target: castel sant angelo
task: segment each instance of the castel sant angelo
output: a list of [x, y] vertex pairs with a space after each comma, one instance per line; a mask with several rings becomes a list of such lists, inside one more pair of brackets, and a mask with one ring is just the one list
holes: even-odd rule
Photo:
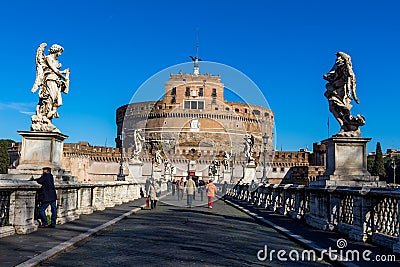
[[[139, 158], [145, 165], [154, 159], [154, 153], [157, 149], [164, 159], [175, 166], [175, 176], [187, 177], [189, 170], [191, 175], [201, 178], [210, 176], [210, 165], [217, 164], [219, 180], [233, 181], [233, 177], [241, 178], [243, 170], [239, 167], [246, 163], [244, 149], [246, 136], [253, 136], [253, 156], [258, 162], [262, 160], [261, 152], [263, 148], [262, 138], [263, 134], [269, 137], [267, 146], [271, 152], [273, 138], [274, 114], [270, 109], [265, 107], [241, 102], [229, 102], [224, 97], [225, 89], [222, 76], [211, 74], [201, 74], [199, 69], [198, 58], [192, 57], [194, 65], [193, 73], [184, 73], [170, 74], [169, 80], [165, 82], [163, 97], [159, 100], [133, 103], [117, 108], [117, 135], [123, 137], [122, 145], [129, 154], [135, 145], [135, 131], [140, 131], [144, 141], [144, 148]], [[268, 162], [272, 161], [272, 153], [268, 153]], [[117, 138], [117, 146], [122, 146], [118, 142], [121, 138]]]

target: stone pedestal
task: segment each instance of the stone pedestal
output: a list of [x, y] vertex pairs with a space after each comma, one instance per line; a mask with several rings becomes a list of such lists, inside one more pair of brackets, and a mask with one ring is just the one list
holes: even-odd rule
[[240, 182], [242, 184], [251, 184], [253, 180], [254, 181], [257, 181], [256, 174], [256, 167], [255, 163], [251, 162], [244, 167], [244, 169], [243, 173], [244, 173], [243, 177]]
[[162, 170], [158, 168], [154, 167], [152, 175], [152, 178], [158, 181], [159, 180], [162, 178]]
[[146, 178], [143, 177], [142, 173], [143, 163], [139, 160], [137, 160], [131, 159], [128, 164], [129, 172], [129, 174], [127, 178], [126, 176], [126, 180], [131, 180], [138, 183], [145, 183]]
[[375, 176], [371, 176], [367, 169], [366, 143], [370, 141], [372, 138], [349, 137], [332, 137], [321, 142], [326, 145], [326, 170], [324, 175], [317, 177], [317, 180], [310, 183], [311, 186], [328, 187], [346, 186], [353, 187], [379, 187], [386, 186], [386, 183], [379, 181], [379, 177]]
[[31, 178], [32, 175], [41, 175], [43, 167], [52, 167], [52, 173], [57, 175], [62, 168], [63, 142], [68, 136], [55, 132], [46, 132], [24, 131], [17, 131], [22, 137], [22, 147], [21, 147], [19, 164], [16, 169], [9, 169], [9, 175], [13, 176], [8, 178], [25, 180]]

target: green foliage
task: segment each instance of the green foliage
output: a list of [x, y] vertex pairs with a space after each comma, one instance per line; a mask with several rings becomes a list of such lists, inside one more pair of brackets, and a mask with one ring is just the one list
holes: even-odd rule
[[6, 140], [2, 139], [1, 141], [0, 139], [0, 174], [6, 174], [8, 170], [8, 168], [10, 164], [10, 159], [8, 153], [8, 147], [15, 141], [11, 140]]
[[371, 175], [378, 176], [380, 180], [384, 180], [386, 177], [386, 171], [383, 156], [381, 148], [380, 142], [378, 142], [376, 147], [376, 151], [374, 163], [371, 170]]

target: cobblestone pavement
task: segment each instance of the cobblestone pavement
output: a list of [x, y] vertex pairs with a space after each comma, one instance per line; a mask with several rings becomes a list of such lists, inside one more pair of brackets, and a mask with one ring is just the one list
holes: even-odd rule
[[[186, 199], [178, 201], [176, 196], [168, 196], [152, 210], [143, 210], [115, 224], [82, 243], [74, 249], [64, 253], [42, 264], [41, 266], [194, 266], [281, 266], [290, 264], [292, 266], [316, 266], [329, 265], [325, 262], [282, 262], [278, 260], [275, 252], [271, 261], [268, 259], [264, 261], [259, 261], [256, 254], [267, 246], [268, 253], [272, 250], [284, 250], [288, 253], [294, 249], [301, 253], [304, 249], [296, 243], [288, 239], [267, 226], [256, 223], [254, 219], [220, 200], [216, 201], [212, 210], [204, 206], [198, 206], [191, 208], [183, 207], [186, 203]], [[264, 253], [258, 254], [263, 257]]]

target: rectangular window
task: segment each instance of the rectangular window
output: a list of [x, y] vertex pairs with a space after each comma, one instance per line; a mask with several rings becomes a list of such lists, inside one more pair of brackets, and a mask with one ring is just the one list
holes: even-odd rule
[[216, 97], [217, 95], [216, 90], [214, 87], [212, 90], [212, 97]]
[[185, 96], [190, 96], [190, 87], [186, 87]]
[[173, 87], [171, 91], [171, 95], [176, 95], [176, 87]]
[[190, 101], [184, 101], [184, 109], [190, 109]]
[[176, 102], [176, 98], [174, 95], [171, 100], [171, 104], [175, 104]]
[[204, 100], [184, 100], [184, 109], [201, 110], [203, 110], [205, 105], [204, 104]]
[[204, 108], [204, 101], [198, 101], [198, 109], [199, 109], [203, 110]]
[[203, 89], [204, 88], [199, 88], [199, 93], [198, 94], [199, 96], [203, 96], [203, 92], [204, 94]]
[[216, 98], [214, 96], [212, 99], [212, 104], [216, 104]]

